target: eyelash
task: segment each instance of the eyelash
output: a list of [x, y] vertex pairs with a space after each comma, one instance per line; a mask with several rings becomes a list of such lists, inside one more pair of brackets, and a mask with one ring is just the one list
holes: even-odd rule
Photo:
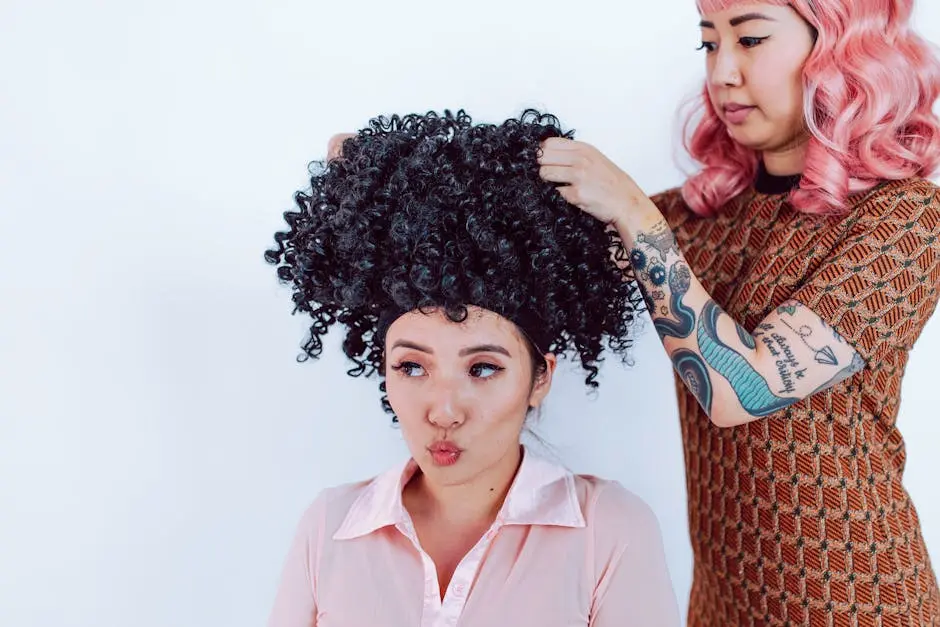
[[[746, 49], [753, 48], [760, 44], [771, 36], [767, 36], [763, 37], [742, 37], [737, 41]], [[715, 51], [715, 49], [708, 46], [715, 46], [714, 42], [709, 42], [703, 41], [699, 47], [695, 50], [706, 50], [706, 53], [710, 53]], [[745, 45], [744, 41], [752, 42], [751, 45]]]
[[502, 371], [506, 369], [491, 363], [480, 362], [471, 366], [470, 370], [472, 373], [474, 369], [483, 368], [488, 369], [493, 371], [493, 374], [486, 377], [480, 377], [479, 375], [475, 375], [475, 378], [488, 379], [493, 377]]
[[410, 371], [417, 368], [422, 368], [419, 364], [412, 362], [405, 361], [395, 365], [390, 366], [392, 370], [404, 374], [402, 376], [411, 377]]
[[[421, 365], [414, 362], [406, 361], [391, 366], [391, 370], [402, 373], [404, 377], [413, 378], [414, 376], [411, 372], [415, 369], [424, 369]], [[484, 377], [477, 375], [472, 375], [473, 377], [485, 380], [493, 377], [500, 372], [505, 370], [505, 368], [490, 363], [480, 362], [472, 365], [470, 368], [471, 373], [475, 370], [482, 368], [488, 369], [494, 371], [491, 375]]]

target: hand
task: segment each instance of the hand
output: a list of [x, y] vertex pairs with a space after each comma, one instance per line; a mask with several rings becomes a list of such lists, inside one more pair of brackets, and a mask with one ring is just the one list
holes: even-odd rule
[[342, 145], [345, 140], [356, 136], [352, 133], [342, 133], [332, 136], [328, 142], [327, 151], [327, 159], [328, 161], [342, 157]]
[[559, 192], [567, 201], [607, 224], [613, 224], [648, 198], [630, 177], [597, 149], [586, 143], [563, 138], [549, 138], [542, 143], [542, 154], [539, 159], [541, 177], [547, 181], [566, 184], [558, 187]]

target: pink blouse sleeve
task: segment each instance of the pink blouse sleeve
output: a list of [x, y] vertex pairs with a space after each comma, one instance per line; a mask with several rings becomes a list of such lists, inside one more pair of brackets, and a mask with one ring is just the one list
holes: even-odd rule
[[629, 626], [658, 627], [677, 627], [681, 624], [676, 600], [666, 562], [661, 532], [655, 515], [646, 503], [616, 482], [609, 482], [598, 494], [594, 512], [595, 542], [595, 570], [598, 582], [595, 589], [589, 625], [593, 627], [622, 627]]
[[317, 615], [315, 569], [323, 528], [325, 495], [321, 494], [307, 510], [302, 517], [287, 553], [273, 607], [268, 622], [268, 627], [315, 627], [317, 623]]

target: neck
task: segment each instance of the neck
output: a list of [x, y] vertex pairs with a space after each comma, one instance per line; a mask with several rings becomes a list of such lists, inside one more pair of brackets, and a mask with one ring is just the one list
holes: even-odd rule
[[758, 170], [753, 183], [755, 191], [765, 194], [787, 194], [791, 192], [799, 186], [802, 178], [800, 174], [790, 175], [775, 175], [768, 172], [761, 161], [758, 164]]
[[494, 465], [465, 483], [454, 485], [443, 485], [436, 483], [432, 477], [420, 472], [415, 477], [405, 488], [405, 505], [413, 517], [429, 517], [457, 524], [491, 524], [502, 505], [518, 470], [522, 456], [521, 445], [513, 448]]
[[806, 149], [809, 137], [805, 137], [795, 141], [779, 149], [763, 151], [760, 157], [767, 173], [777, 176], [788, 176], [801, 174], [804, 170]]

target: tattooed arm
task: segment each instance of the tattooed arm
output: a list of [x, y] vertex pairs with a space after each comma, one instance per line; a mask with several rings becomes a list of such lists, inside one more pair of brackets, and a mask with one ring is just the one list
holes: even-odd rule
[[770, 414], [834, 385], [862, 369], [864, 363], [858, 353], [815, 313], [796, 301], [787, 301], [764, 319], [752, 333], [742, 327], [716, 304], [689, 268], [665, 219], [651, 201], [613, 223], [628, 250], [635, 275], [648, 306], [655, 327], [677, 371], [715, 424], [719, 426], [737, 426]]
[[766, 416], [827, 388], [861, 370], [863, 359], [811, 310], [795, 301], [785, 302], [750, 334], [715, 303], [691, 272], [662, 213], [632, 179], [592, 145], [563, 138], [549, 138], [542, 143], [540, 176], [559, 185], [558, 192], [568, 201], [617, 230], [624, 243], [655, 326], [674, 365], [713, 422], [720, 426], [736, 426]]

